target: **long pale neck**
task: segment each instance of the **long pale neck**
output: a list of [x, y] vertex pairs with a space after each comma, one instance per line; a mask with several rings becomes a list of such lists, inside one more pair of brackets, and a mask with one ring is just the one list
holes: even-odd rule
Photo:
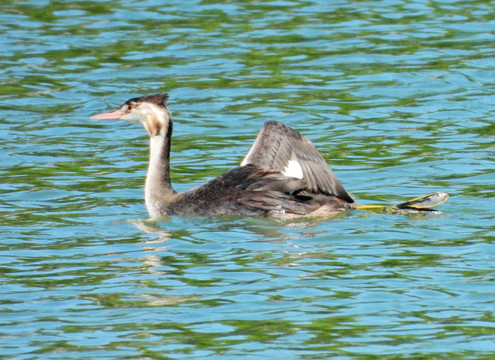
[[157, 126], [156, 118], [150, 119], [145, 123], [145, 127], [150, 135], [150, 153], [149, 164], [145, 186], [145, 201], [149, 214], [153, 218], [163, 215], [163, 209], [174, 198], [176, 194], [171, 185], [170, 178], [170, 151], [172, 128], [172, 121], [165, 122], [165, 124], [161, 123]]

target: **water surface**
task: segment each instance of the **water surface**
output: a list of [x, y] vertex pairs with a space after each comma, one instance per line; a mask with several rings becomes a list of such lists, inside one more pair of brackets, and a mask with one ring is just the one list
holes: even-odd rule
[[[261, 359], [491, 359], [495, 351], [494, 286], [494, 194], [495, 35], [494, 5], [485, 1], [408, 2], [404, 1], [141, 1], [4, 1], [1, 7], [0, 136], [1, 161], [0, 300], [0, 357], [7, 359]], [[88, 116], [117, 106], [132, 96], [168, 91], [175, 122], [172, 162], [174, 188], [181, 191], [194, 187], [239, 164], [265, 120], [279, 120], [301, 131], [315, 143], [347, 189], [363, 204], [394, 203], [435, 191], [448, 191], [452, 197], [438, 216], [394, 216], [358, 211], [325, 221], [303, 220], [288, 222], [254, 218], [168, 218], [156, 223], [147, 222], [142, 190], [147, 163], [147, 137], [144, 130], [129, 124], [93, 122]]]

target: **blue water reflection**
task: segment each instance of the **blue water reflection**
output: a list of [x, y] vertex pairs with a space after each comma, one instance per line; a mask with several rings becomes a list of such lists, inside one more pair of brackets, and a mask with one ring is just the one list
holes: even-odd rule
[[[7, 359], [162, 358], [267, 358], [491, 359], [495, 347], [493, 305], [494, 217], [493, 212], [494, 62], [494, 8], [490, 2], [320, 1], [265, 1], [261, 2], [197, 1], [78, 1], [45, 1], [6, 1], [0, 15], [2, 58], [0, 76], [1, 222], [0, 241], [0, 357]], [[147, 222], [142, 190], [147, 163], [147, 137], [143, 129], [127, 124], [93, 122], [88, 116], [116, 106], [133, 96], [167, 90], [176, 125], [171, 156], [174, 187], [183, 192], [240, 163], [264, 121], [274, 119], [296, 128], [312, 139], [346, 187], [361, 203], [393, 203], [441, 189], [452, 194], [441, 215], [395, 216], [359, 211], [321, 222], [307, 219], [289, 222], [252, 218], [168, 218], [156, 223]]]

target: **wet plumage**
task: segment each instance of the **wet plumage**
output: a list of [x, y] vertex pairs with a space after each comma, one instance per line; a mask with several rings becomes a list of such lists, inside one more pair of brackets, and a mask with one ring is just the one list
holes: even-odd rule
[[[142, 124], [150, 136], [150, 156], [145, 185], [145, 202], [151, 219], [166, 215], [261, 215], [285, 218], [309, 216], [328, 216], [344, 210], [367, 207], [358, 206], [342, 185], [311, 141], [293, 129], [279, 122], [269, 121], [265, 123], [240, 166], [228, 171], [203, 185], [180, 194], [173, 190], [170, 180], [170, 148], [173, 124], [171, 114], [166, 104], [168, 94], [155, 94], [129, 99], [118, 109], [93, 116], [97, 120], [126, 120], [130, 122]], [[401, 207], [382, 207], [388, 210], [419, 211], [444, 201], [449, 197], [446, 193], [438, 193], [415, 199]]]

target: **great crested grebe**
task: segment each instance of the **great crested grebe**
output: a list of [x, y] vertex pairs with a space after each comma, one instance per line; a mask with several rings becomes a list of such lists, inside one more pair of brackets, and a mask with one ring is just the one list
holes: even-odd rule
[[172, 130], [172, 116], [166, 104], [169, 94], [155, 94], [129, 99], [118, 109], [92, 116], [96, 120], [122, 120], [142, 124], [150, 136], [150, 159], [145, 185], [145, 203], [151, 219], [169, 215], [262, 215], [280, 218], [292, 218], [308, 216], [328, 216], [345, 210], [365, 208], [375, 208], [405, 212], [428, 211], [430, 207], [444, 201], [449, 197], [445, 192], [435, 193], [392, 207], [378, 206], [358, 206], [342, 185], [310, 140], [291, 128], [279, 122], [269, 121], [265, 123], [251, 148], [239, 167], [232, 169], [203, 185], [183, 193], [178, 193], [173, 190], [170, 180], [170, 150]]

